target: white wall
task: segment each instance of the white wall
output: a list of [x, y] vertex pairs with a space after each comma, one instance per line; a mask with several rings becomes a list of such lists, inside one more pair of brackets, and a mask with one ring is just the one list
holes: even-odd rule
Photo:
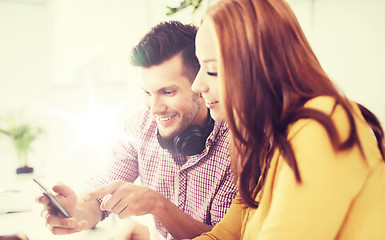
[[47, 20], [46, 9], [44, 5], [39, 3], [33, 4], [11, 3], [7, 1], [0, 1], [0, 87], [1, 91], [0, 98], [0, 109], [11, 108], [15, 106], [24, 105], [33, 101], [40, 101], [42, 100], [36, 92], [46, 91], [50, 66], [45, 65], [49, 62], [50, 53], [49, 50], [50, 41], [47, 29]]
[[385, 13], [385, 1], [380, 0], [292, 0], [289, 1], [301, 24], [318, 58], [328, 75], [349, 98], [364, 105], [378, 116], [385, 127]]
[[[26, 111], [29, 107], [39, 105], [46, 102], [46, 96], [49, 91], [49, 76], [51, 72], [50, 55], [50, 40], [48, 28], [47, 13], [45, 5], [38, 1], [20, 2], [0, 1], [0, 121], [10, 112], [19, 112], [21, 108]], [[0, 169], [0, 182], [4, 184], [4, 180], [12, 173], [14, 173], [17, 163], [15, 159], [16, 155], [9, 141], [4, 136], [0, 136], [0, 163], [2, 167]], [[40, 117], [34, 116], [30, 118], [33, 123]]]
[[[177, 0], [145, 0], [141, 1], [129, 0], [0, 0], [0, 120], [10, 113], [17, 113], [21, 119], [43, 128], [45, 132], [34, 145], [35, 151], [28, 156], [38, 174], [50, 174], [59, 179], [75, 182], [80, 179], [85, 180], [109, 158], [116, 134], [120, 133], [124, 120], [129, 114], [142, 106], [141, 92], [138, 88], [139, 71], [128, 64], [130, 50], [151, 27], [161, 21], [171, 19], [176, 17], [166, 17], [166, 5], [173, 6], [179, 5]], [[0, 136], [0, 162], [3, 166], [0, 171], [0, 183], [4, 184], [16, 166], [16, 156], [9, 141], [4, 136]], [[185, 22], [193, 18], [188, 13], [185, 19], [178, 18]]]
[[[109, 156], [115, 134], [121, 130], [122, 122], [133, 111], [142, 105], [141, 94], [137, 89], [139, 75], [137, 70], [129, 66], [128, 59], [130, 50], [145, 33], [154, 25], [163, 20], [176, 19], [186, 23], [193, 22], [197, 24], [202, 10], [193, 15], [190, 8], [171, 17], [166, 17], [166, 5], [178, 6], [177, 0], [18, 0], [0, 0], [0, 118], [10, 111], [25, 109], [25, 119], [43, 127], [46, 133], [35, 143], [35, 150], [30, 157], [38, 172], [49, 172], [59, 179], [70, 181], [86, 180], [94, 169], [98, 169]], [[297, 15], [321, 63], [329, 75], [349, 97], [364, 104], [379, 116], [385, 125], [385, 65], [385, 6], [383, 0], [293, 0], [289, 1]], [[4, 173], [13, 168], [15, 155], [8, 140], [0, 136], [0, 182], [4, 182]], [[205, 7], [209, 0], [204, 0]], [[72, 175], [67, 175], [70, 168]]]
[[[51, 141], [49, 147], [49, 157], [45, 165], [48, 171], [60, 171], [64, 179], [68, 168], [73, 169], [73, 173], [84, 178], [100, 167], [104, 160], [110, 157], [112, 143], [115, 133], [122, 128], [123, 118], [133, 110], [140, 106], [140, 96], [137, 91], [138, 73], [127, 63], [130, 50], [146, 29], [146, 17], [142, 14], [146, 9], [146, 1], [137, 1], [117, 0], [113, 1], [103, 0], [96, 1], [90, 0], [68, 0], [64, 1], [52, 0], [50, 6], [52, 28], [53, 70], [49, 105], [45, 106], [52, 112], [50, 126]], [[85, 173], [84, 169], [89, 169]]]

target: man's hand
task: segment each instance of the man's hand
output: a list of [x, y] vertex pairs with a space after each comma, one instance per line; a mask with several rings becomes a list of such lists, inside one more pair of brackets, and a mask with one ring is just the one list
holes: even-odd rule
[[44, 205], [43, 209], [41, 212], [41, 216], [45, 218], [46, 224], [52, 233], [55, 234], [60, 235], [73, 233], [81, 231], [87, 227], [87, 221], [78, 221], [74, 216], [75, 211], [77, 204], [77, 197], [74, 191], [69, 187], [60, 183], [53, 186], [52, 190], [57, 193], [56, 197], [64, 207], [68, 211], [72, 217], [70, 218], [66, 218], [58, 214], [50, 203], [49, 199], [44, 195], [39, 196], [36, 201]]
[[125, 181], [118, 180], [109, 183], [104, 186], [100, 188], [95, 190], [87, 195], [83, 200], [87, 201], [98, 198], [103, 197], [103, 200], [100, 206], [100, 210], [107, 210], [119, 216], [119, 218], [123, 219], [129, 216], [136, 216], [148, 214], [153, 214], [157, 207], [161, 202], [164, 197], [160, 194], [153, 190], [146, 187], [140, 186], [125, 182]]
[[132, 220], [128, 220], [120, 229], [110, 240], [149, 240], [150, 236], [149, 229], [145, 226], [137, 222]]
[[[83, 198], [85, 202], [104, 197], [100, 206], [100, 210], [107, 210], [117, 215], [122, 219], [131, 216], [136, 216], [148, 214], [152, 214], [168, 231], [174, 238], [180, 239], [193, 238], [211, 230], [212, 226], [202, 223], [185, 213], [169, 200], [159, 193], [149, 188], [132, 184], [121, 180], [117, 180], [109, 183], [104, 186], [89, 193]], [[126, 239], [138, 239], [131, 237]]]

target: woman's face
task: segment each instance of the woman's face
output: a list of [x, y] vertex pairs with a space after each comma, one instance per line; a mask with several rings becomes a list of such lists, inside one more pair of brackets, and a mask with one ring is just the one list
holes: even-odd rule
[[223, 103], [220, 102], [220, 80], [218, 75], [217, 77], [218, 69], [218, 46], [217, 39], [215, 33], [214, 28], [211, 22], [207, 20], [204, 20], [199, 29], [196, 38], [196, 55], [199, 61], [200, 65], [200, 69], [196, 77], [192, 86], [192, 90], [196, 92], [201, 94], [204, 99], [212, 117], [216, 121], [221, 121], [225, 120], [225, 113], [223, 107]]

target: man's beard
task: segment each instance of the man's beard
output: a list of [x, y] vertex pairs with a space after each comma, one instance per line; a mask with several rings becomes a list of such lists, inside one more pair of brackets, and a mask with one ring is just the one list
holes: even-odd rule
[[190, 126], [195, 119], [198, 114], [200, 109], [200, 105], [199, 96], [197, 93], [194, 93], [192, 97], [193, 107], [192, 105], [191, 111], [187, 114], [183, 115], [183, 116], [178, 128], [175, 130], [174, 130], [172, 134], [168, 136], [164, 136], [164, 133], [162, 133], [162, 129], [158, 127], [159, 131], [159, 133], [163, 138], [167, 139], [171, 139], [183, 132], [188, 126]]

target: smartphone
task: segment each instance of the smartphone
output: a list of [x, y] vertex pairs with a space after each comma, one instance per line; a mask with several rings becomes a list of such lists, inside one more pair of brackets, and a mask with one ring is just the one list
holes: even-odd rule
[[35, 178], [33, 178], [34, 182], [36, 182], [42, 190], [43, 194], [49, 198], [51, 204], [59, 213], [68, 218], [71, 217], [71, 216], [61, 203], [59, 201], [50, 190], [43, 185], [40, 181]]

